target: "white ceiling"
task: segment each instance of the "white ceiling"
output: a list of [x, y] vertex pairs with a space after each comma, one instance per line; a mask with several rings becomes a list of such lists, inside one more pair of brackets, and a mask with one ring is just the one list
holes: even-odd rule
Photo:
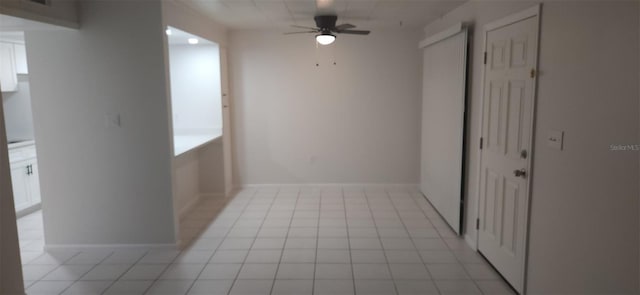
[[345, 23], [351, 23], [362, 29], [385, 28], [420, 28], [462, 4], [467, 0], [177, 0], [210, 17], [220, 23], [232, 29], [242, 29], [273, 28], [287, 30], [292, 25], [315, 26], [313, 16], [317, 14], [338, 14], [338, 24]]
[[213, 42], [199, 36], [191, 34], [170, 26], [166, 29], [170, 30], [171, 34], [167, 34], [168, 44], [173, 45], [183, 45], [194, 46], [188, 43], [188, 39], [193, 38], [199, 39], [197, 45], [218, 45]]

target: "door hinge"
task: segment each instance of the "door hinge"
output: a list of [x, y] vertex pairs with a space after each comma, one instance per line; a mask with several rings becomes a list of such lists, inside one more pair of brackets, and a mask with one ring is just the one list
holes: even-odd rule
[[531, 78], [535, 78], [536, 74], [536, 71], [533, 67], [530, 72], [530, 76]]
[[479, 227], [480, 221], [478, 217], [476, 220], [476, 230], [479, 230], [480, 226]]
[[479, 148], [482, 149], [483, 147], [483, 137], [480, 138]]
[[483, 62], [486, 66], [487, 62], [487, 53], [485, 50], [484, 55], [483, 61], [484, 60]]

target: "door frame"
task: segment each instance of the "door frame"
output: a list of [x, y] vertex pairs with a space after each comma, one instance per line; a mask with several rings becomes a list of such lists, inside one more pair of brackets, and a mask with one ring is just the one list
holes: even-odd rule
[[[527, 187], [525, 193], [526, 196], [525, 205], [526, 206], [524, 219], [526, 220], [524, 238], [524, 252], [522, 289], [521, 294], [526, 294], [528, 255], [529, 246], [528, 242], [529, 238], [531, 192], [532, 192], [531, 186], [533, 178], [533, 164], [535, 140], [535, 126], [538, 78], [539, 68], [541, 9], [542, 4], [540, 3], [532, 7], [486, 24], [483, 26], [483, 53], [487, 53], [487, 39], [488, 33], [495, 30], [532, 17], [537, 17], [536, 47], [536, 51], [534, 55], [534, 61], [535, 73], [533, 78], [531, 119], [530, 123], [531, 128], [527, 162], [528, 168]], [[477, 171], [476, 188], [476, 214], [477, 226], [480, 218], [480, 206], [482, 162], [482, 150], [478, 144], [477, 154], [479, 161]], [[484, 127], [484, 114], [486, 71], [487, 65], [483, 64], [481, 89], [480, 114], [480, 123], [478, 129], [481, 141]], [[475, 248], [479, 253], [479, 228], [476, 228]]]

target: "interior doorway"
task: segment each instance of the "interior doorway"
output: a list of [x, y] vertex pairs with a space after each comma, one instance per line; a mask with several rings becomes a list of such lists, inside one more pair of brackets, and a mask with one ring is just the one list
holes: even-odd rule
[[[41, 193], [39, 156], [44, 148], [38, 144], [38, 129], [31, 101], [47, 99], [41, 96], [42, 91], [31, 91], [37, 87], [42, 87], [36, 83], [32, 83], [29, 68], [38, 62], [31, 60], [28, 53], [30, 46], [28, 39], [31, 32], [70, 30], [71, 29], [6, 15], [0, 15], [0, 89], [2, 93], [3, 119], [6, 135], [11, 184], [18, 236], [18, 242], [23, 271], [24, 289], [28, 288], [36, 281], [55, 267], [53, 262], [57, 261], [56, 254], [49, 255], [45, 251], [45, 225], [43, 214], [47, 207], [46, 193]], [[49, 263], [39, 263], [47, 259]]]

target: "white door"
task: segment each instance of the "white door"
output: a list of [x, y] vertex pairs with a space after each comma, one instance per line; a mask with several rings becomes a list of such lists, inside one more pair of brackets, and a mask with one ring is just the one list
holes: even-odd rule
[[225, 195], [228, 197], [233, 188], [232, 155], [231, 121], [230, 100], [229, 85], [227, 52], [226, 48], [222, 47], [221, 46], [220, 51], [221, 79], [222, 99], [223, 110], [222, 114], [223, 118], [223, 152], [224, 174], [224, 179]]
[[22, 162], [11, 165], [11, 176], [12, 186], [14, 198], [14, 203], [16, 211], [19, 211], [26, 208], [30, 206], [30, 200], [27, 187], [28, 179], [29, 175], [27, 174], [28, 170], [26, 162]]
[[535, 70], [537, 51], [538, 15], [490, 30], [486, 34], [486, 57], [483, 104], [481, 167], [478, 249], [515, 289], [522, 293], [524, 284], [525, 250], [527, 223], [529, 172], [529, 159], [530, 155], [535, 81]]

